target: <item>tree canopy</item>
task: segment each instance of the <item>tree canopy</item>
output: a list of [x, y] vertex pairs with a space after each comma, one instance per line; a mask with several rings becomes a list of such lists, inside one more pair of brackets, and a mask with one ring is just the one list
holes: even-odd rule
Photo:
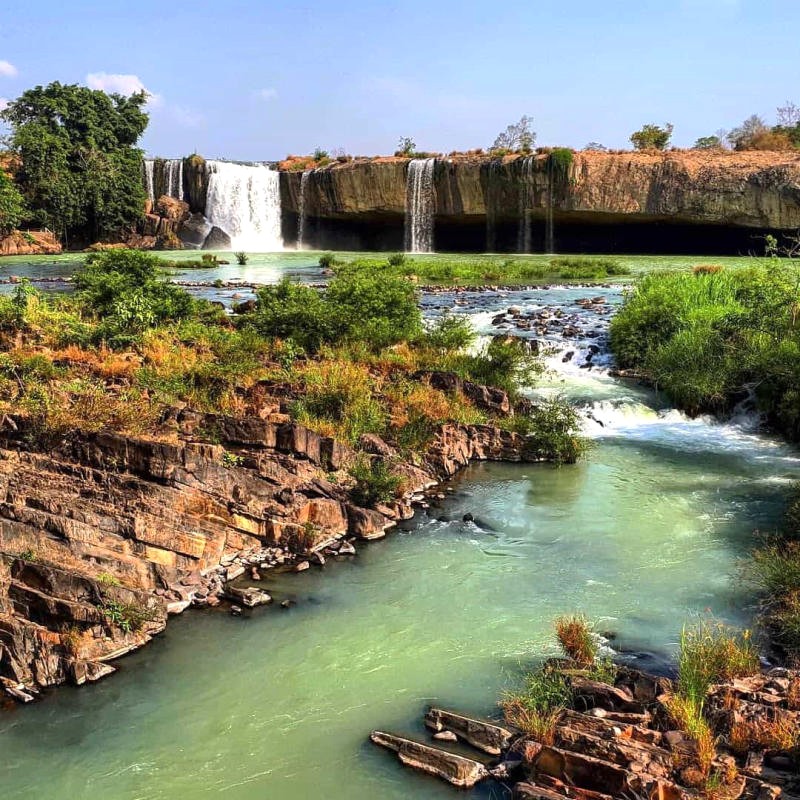
[[523, 115], [518, 123], [509, 125], [506, 129], [497, 136], [492, 146], [491, 150], [505, 150], [513, 152], [520, 152], [527, 153], [531, 151], [535, 142], [536, 136], [536, 132], [531, 127], [533, 120], [530, 116]]
[[655, 124], [647, 124], [630, 136], [630, 140], [637, 150], [645, 150], [649, 149], [664, 150], [668, 145], [672, 136], [673, 128], [672, 124], [668, 123], [662, 127]]
[[11, 126], [10, 148], [21, 158], [16, 181], [31, 212], [31, 223], [51, 228], [64, 238], [97, 239], [112, 235], [130, 227], [141, 215], [146, 200], [141, 178], [143, 152], [135, 146], [148, 124], [148, 115], [143, 109], [148, 97], [144, 92], [126, 96], [55, 82], [28, 90], [9, 104], [0, 116]]

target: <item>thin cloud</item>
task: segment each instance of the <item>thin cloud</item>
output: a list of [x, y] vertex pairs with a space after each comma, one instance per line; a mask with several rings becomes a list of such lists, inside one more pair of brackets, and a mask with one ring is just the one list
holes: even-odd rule
[[149, 90], [137, 75], [129, 74], [111, 74], [103, 72], [88, 73], [86, 79], [87, 85], [91, 88], [111, 93], [115, 93], [127, 96], [140, 92], [145, 92], [148, 97], [148, 106], [157, 107], [163, 103], [163, 97]]
[[0, 76], [5, 77], [15, 77], [18, 73], [18, 69], [12, 64], [6, 60], [0, 60]]
[[263, 88], [257, 91], [257, 95], [260, 99], [268, 101], [278, 98], [278, 92], [275, 88], [270, 87], [266, 88]]

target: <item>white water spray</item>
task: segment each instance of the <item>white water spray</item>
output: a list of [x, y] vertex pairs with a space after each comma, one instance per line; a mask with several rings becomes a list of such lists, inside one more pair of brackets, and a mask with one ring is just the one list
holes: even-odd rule
[[406, 190], [405, 239], [405, 251], [413, 253], [426, 253], [433, 252], [434, 216], [435, 209], [434, 178], [435, 158], [413, 159], [408, 163]]
[[206, 205], [206, 216], [211, 223], [224, 231], [230, 236], [232, 249], [250, 250], [260, 252], [282, 251], [280, 190], [279, 173], [265, 165], [247, 165], [211, 160], [207, 162], [208, 176], [208, 189]]

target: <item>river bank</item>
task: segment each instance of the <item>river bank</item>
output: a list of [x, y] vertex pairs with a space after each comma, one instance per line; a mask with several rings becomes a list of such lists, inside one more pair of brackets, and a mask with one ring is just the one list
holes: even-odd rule
[[[444, 495], [398, 526], [398, 533], [358, 548], [357, 557], [333, 558], [300, 573], [276, 574], [252, 585], [273, 595], [275, 602], [236, 619], [215, 609], [177, 618], [146, 648], [119, 662], [119, 674], [85, 692], [61, 691], [0, 721], [11, 776], [9, 797], [47, 797], [55, 770], [72, 796], [87, 797], [99, 791], [111, 798], [226, 792], [244, 800], [270, 793], [299, 798], [324, 790], [330, 797], [406, 797], [411, 786], [419, 798], [450, 798], [450, 788], [413, 776], [362, 741], [376, 723], [416, 736], [424, 704], [431, 700], [477, 714], [491, 713], [491, 700], [528, 664], [550, 654], [550, 620], [567, 608], [583, 608], [617, 636], [615, 646], [644, 668], [669, 665], [682, 621], [704, 608], [736, 625], [752, 621], [754, 595], [735, 578], [737, 560], [750, 550], [753, 529], [769, 529], [778, 519], [798, 463], [793, 449], [741, 427], [687, 418], [667, 408], [653, 393], [607, 375], [603, 328], [608, 318], [577, 302], [592, 296], [584, 290], [564, 287], [515, 293], [459, 292], [422, 297], [424, 314], [467, 313], [485, 336], [504, 330], [490, 323], [500, 315], [514, 326], [513, 305], [522, 319], [549, 309], [580, 320], [579, 336], [567, 341], [554, 327], [545, 338], [559, 350], [547, 358], [554, 371], [538, 392], [565, 394], [583, 410], [585, 432], [596, 442], [589, 459], [573, 467], [490, 464], [469, 467]], [[594, 367], [581, 369], [594, 342], [603, 350]], [[619, 289], [604, 292], [610, 305], [619, 303]], [[34, 772], [29, 758], [48, 753]], [[312, 765], [303, 754], [312, 745], [316, 755]], [[521, 337], [537, 338], [537, 331], [519, 331]], [[487, 796], [479, 787], [470, 796]]]

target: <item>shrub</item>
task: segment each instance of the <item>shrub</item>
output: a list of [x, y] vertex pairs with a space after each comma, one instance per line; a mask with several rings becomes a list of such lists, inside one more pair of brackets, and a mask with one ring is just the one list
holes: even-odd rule
[[238, 265], [243, 266], [247, 264], [249, 260], [248, 254], [242, 251], [238, 251], [234, 253], [234, 257]]
[[730, 746], [734, 753], [744, 756], [751, 750], [790, 750], [800, 744], [800, 733], [794, 720], [786, 714], [776, 710], [776, 715], [771, 718], [736, 719], [731, 727], [728, 738]]
[[350, 491], [350, 497], [355, 504], [364, 507], [373, 507], [378, 504], [388, 502], [395, 498], [401, 485], [401, 478], [393, 473], [385, 461], [379, 458], [371, 459], [365, 456], [360, 456], [348, 471], [355, 480], [355, 484]]
[[323, 343], [334, 339], [333, 322], [330, 316], [329, 309], [319, 292], [313, 288], [293, 283], [287, 278], [276, 285], [264, 286], [257, 290], [257, 312], [247, 316], [248, 324], [252, 325], [261, 335], [292, 340], [310, 352], [315, 352]]
[[528, 449], [535, 452], [537, 457], [560, 464], [573, 463], [586, 451], [588, 443], [580, 434], [581, 421], [575, 409], [567, 402], [559, 398], [553, 398], [535, 406], [529, 413], [519, 412], [513, 416], [503, 420], [501, 424], [505, 428], [530, 438]]
[[131, 633], [140, 630], [145, 623], [155, 619], [155, 615], [152, 610], [141, 604], [133, 602], [127, 603], [111, 598], [104, 598], [102, 603], [101, 608], [109, 624], [117, 627], [125, 633]]
[[128, 338], [160, 323], [188, 318], [196, 307], [190, 295], [182, 289], [166, 281], [163, 277], [160, 259], [154, 255], [135, 250], [115, 249], [90, 254], [74, 278], [80, 301], [94, 314], [102, 319], [101, 335], [111, 338], [120, 335]]
[[476, 340], [476, 334], [467, 316], [459, 315], [444, 314], [429, 326], [418, 341], [421, 346], [444, 353], [456, 353], [466, 349]]
[[338, 259], [331, 253], [323, 253], [319, 258], [318, 263], [320, 267], [325, 269], [329, 269], [339, 263]]
[[594, 664], [597, 654], [597, 642], [586, 619], [583, 615], [572, 615], [557, 618], [555, 622], [556, 634], [563, 651], [579, 668], [589, 668]]
[[405, 254], [401, 253], [396, 253], [388, 256], [387, 262], [390, 267], [398, 267], [403, 266], [406, 262], [406, 258]]

